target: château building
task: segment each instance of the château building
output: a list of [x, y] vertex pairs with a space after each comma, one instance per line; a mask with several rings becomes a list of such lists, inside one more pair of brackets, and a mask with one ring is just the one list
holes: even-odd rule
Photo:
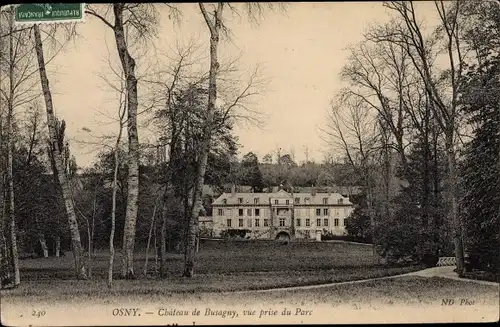
[[246, 237], [255, 238], [282, 239], [305, 238], [318, 238], [320, 234], [327, 232], [337, 235], [345, 234], [346, 219], [353, 209], [353, 205], [348, 198], [338, 193], [297, 193], [287, 192], [282, 189], [272, 193], [236, 193], [233, 187], [232, 193], [223, 193], [212, 203], [212, 232], [214, 237], [221, 236], [223, 232], [233, 230], [246, 231]]

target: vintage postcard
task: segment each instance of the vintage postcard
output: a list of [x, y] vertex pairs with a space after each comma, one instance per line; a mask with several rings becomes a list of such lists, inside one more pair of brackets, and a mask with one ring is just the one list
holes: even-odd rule
[[500, 1], [468, 1], [277, 3], [54, 3], [3, 5], [0, 14], [0, 238], [1, 324], [9, 326], [229, 325], [264, 324], [345, 324], [461, 322], [494, 322], [499, 320], [500, 164]]

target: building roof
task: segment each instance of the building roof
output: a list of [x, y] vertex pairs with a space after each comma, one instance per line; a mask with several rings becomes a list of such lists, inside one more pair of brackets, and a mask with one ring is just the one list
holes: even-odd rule
[[[290, 198], [293, 202], [297, 198], [299, 198], [299, 204], [304, 204], [306, 198], [310, 198], [308, 204], [313, 205], [323, 205], [323, 199], [328, 197], [328, 204], [338, 204], [338, 199], [342, 199], [343, 205], [352, 205], [348, 197], [345, 197], [338, 193], [307, 193], [303, 192], [297, 193], [289, 193], [283, 190], [279, 190], [279, 191], [271, 193], [224, 193], [213, 202], [213, 205], [235, 205], [240, 204], [238, 200], [239, 198], [243, 198], [243, 204], [254, 204], [254, 199], [258, 198], [259, 204], [268, 204], [271, 199]], [[223, 200], [227, 200], [226, 204]]]

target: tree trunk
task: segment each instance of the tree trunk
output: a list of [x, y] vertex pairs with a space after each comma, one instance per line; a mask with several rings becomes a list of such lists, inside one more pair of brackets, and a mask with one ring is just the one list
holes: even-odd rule
[[92, 241], [90, 223], [89, 225], [88, 217], [87, 219], [87, 249], [88, 261], [87, 270], [88, 278], [91, 279], [92, 277], [92, 268], [93, 270], [92, 263]]
[[14, 189], [13, 166], [13, 125], [13, 117], [14, 105], [13, 103], [15, 87], [14, 82], [14, 63], [13, 32], [14, 32], [13, 25], [13, 12], [9, 20], [10, 37], [9, 35], [9, 89], [7, 124], [7, 156], [8, 158], [7, 163], [8, 197], [9, 201], [8, 204], [10, 223], [11, 250], [14, 273], [14, 286], [20, 285], [19, 261], [17, 243], [17, 231], [15, 217], [15, 198]]
[[56, 237], [55, 243], [56, 241], [55, 248], [55, 255], [56, 257], [60, 257], [60, 238], [61, 237], [57, 236]]
[[55, 174], [61, 188], [70, 230], [72, 245], [72, 249], [75, 262], [75, 268], [78, 279], [87, 279], [86, 272], [83, 260], [83, 251], [79, 231], [78, 224], [71, 196], [71, 192], [66, 177], [61, 154], [57, 140], [56, 119], [53, 108], [51, 93], [45, 67], [42, 42], [38, 25], [34, 24], [35, 47], [38, 61], [41, 85], [45, 101], [49, 134], [51, 154], [55, 163]]
[[166, 188], [164, 195], [162, 206], [162, 219], [160, 235], [160, 277], [164, 278], [167, 274], [167, 248], [166, 244], [167, 222], [167, 190]]
[[[118, 176], [120, 161], [119, 152], [121, 139], [123, 131], [123, 114], [119, 111], [120, 124], [117, 138], [115, 143], [114, 152], [114, 170], [113, 177], [112, 200], [111, 224], [111, 228], [109, 242], [109, 246], [110, 254], [108, 268], [108, 288], [112, 288], [113, 276], [113, 270], [115, 253], [114, 242], [115, 231], [116, 217], [116, 202], [118, 187]], [[122, 109], [125, 110], [126, 108]]]
[[127, 120], [128, 124], [127, 128], [128, 134], [128, 185], [127, 204], [124, 229], [123, 241], [122, 276], [126, 278], [135, 278], [134, 272], [133, 259], [137, 216], [138, 214], [139, 180], [139, 147], [137, 127], [137, 110], [138, 106], [137, 85], [137, 80], [135, 76], [135, 61], [131, 56], [128, 50], [125, 34], [123, 17], [124, 3], [114, 3], [113, 8], [115, 17], [114, 32], [118, 54], [125, 74], [127, 94]]
[[155, 199], [155, 202], [152, 217], [150, 228], [148, 236], [147, 246], [146, 248], [144, 269], [143, 274], [144, 272], [144, 276], [147, 276], [148, 267], [149, 251], [152, 235], [152, 233], [155, 221], [157, 205], [157, 199]]
[[453, 130], [446, 131], [445, 140], [448, 174], [448, 182], [449, 212], [449, 220], [452, 225], [453, 231], [453, 239], [456, 262], [457, 273], [460, 277], [464, 274], [465, 270], [464, 253], [462, 237], [462, 228], [459, 213], [458, 184], [457, 186], [458, 180], [456, 164], [456, 156], [453, 141]]
[[[3, 174], [0, 174], [0, 235], [0, 279], [2, 279], [5, 273], [4, 269], [5, 269], [6, 265], [4, 265], [6, 257], [6, 253], [4, 251], [5, 246], [4, 227], [5, 226], [4, 219], [4, 187], [3, 182], [4, 184]], [[0, 146], [3, 146], [2, 141], [0, 138]], [[0, 135], [2, 134], [1, 129], [1, 124], [0, 127]]]
[[48, 248], [46, 242], [45, 236], [43, 234], [39, 234], [39, 240], [43, 253], [43, 257], [46, 258], [48, 257]]
[[217, 94], [217, 75], [219, 67], [217, 50], [218, 52], [219, 34], [221, 26], [221, 20], [223, 7], [223, 3], [219, 3], [214, 15], [213, 22], [205, 10], [204, 5], [200, 3], [199, 6], [210, 32], [210, 66], [209, 75], [208, 102], [204, 127], [203, 139], [201, 143], [200, 153], [197, 168], [197, 177], [193, 192], [193, 199], [191, 215], [188, 221], [187, 242], [185, 252], [185, 265], [183, 277], [192, 277], [194, 274], [194, 258], [196, 251], [196, 241], [198, 226], [199, 212], [202, 206], [202, 195], [204, 180], [210, 148], [213, 119], [216, 106]]

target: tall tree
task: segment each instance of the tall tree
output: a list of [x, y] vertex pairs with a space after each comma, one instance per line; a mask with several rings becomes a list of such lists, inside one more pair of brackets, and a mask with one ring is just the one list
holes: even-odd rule
[[[461, 276], [464, 272], [464, 253], [462, 237], [462, 228], [459, 215], [459, 205], [457, 159], [457, 132], [460, 122], [460, 109], [457, 100], [463, 77], [464, 59], [463, 45], [460, 41], [460, 25], [459, 14], [462, 2], [453, 2], [435, 1], [435, 6], [439, 21], [437, 29], [433, 36], [426, 37], [423, 29], [417, 18], [417, 13], [413, 2], [409, 1], [385, 2], [386, 7], [393, 11], [397, 16], [396, 20], [368, 36], [376, 42], [392, 42], [403, 47], [423, 81], [430, 103], [431, 108], [435, 114], [436, 119], [443, 131], [445, 140], [447, 163], [447, 195], [449, 206], [449, 219], [453, 227], [453, 239], [457, 269], [457, 273]], [[433, 63], [436, 53], [436, 45], [442, 44], [448, 60], [446, 69], [438, 73]]]
[[128, 151], [128, 185], [127, 206], [124, 230], [122, 253], [123, 251], [121, 275], [125, 278], [135, 278], [134, 269], [134, 252], [135, 238], [138, 210], [139, 186], [139, 143], [137, 125], [138, 103], [138, 96], [136, 72], [136, 62], [131, 53], [130, 45], [127, 39], [126, 29], [126, 25], [132, 26], [138, 39], [146, 37], [153, 33], [157, 20], [155, 7], [151, 4], [136, 4], [116, 3], [112, 5], [114, 17], [113, 23], [90, 7], [85, 12], [96, 17], [113, 30], [117, 50], [126, 82], [127, 96], [127, 119]]
[[74, 207], [63, 161], [63, 156], [62, 149], [59, 147], [57, 135], [56, 119], [53, 106], [52, 97], [49, 85], [49, 81], [46, 72], [42, 41], [38, 25], [34, 25], [35, 50], [36, 50], [41, 85], [43, 92], [45, 102], [48, 126], [49, 132], [50, 148], [55, 164], [56, 171], [54, 173], [59, 183], [63, 197], [71, 235], [73, 255], [74, 256], [76, 273], [79, 279], [87, 279], [83, 256], [83, 249], [81, 243], [79, 229]]
[[15, 81], [14, 72], [15, 68], [14, 37], [14, 16], [12, 13], [9, 18], [9, 88], [7, 120], [7, 169], [8, 191], [8, 207], [10, 222], [10, 236], [13, 267], [14, 269], [14, 285], [16, 286], [20, 284], [20, 279], [19, 264], [17, 242], [17, 235], [14, 192], [13, 163], [13, 127], [14, 103]]
[[251, 185], [253, 192], [262, 192], [263, 187], [262, 174], [259, 168], [259, 164], [258, 157], [252, 152], [248, 152], [243, 158], [241, 164], [242, 173], [241, 182], [245, 185]]
[[498, 230], [500, 222], [499, 196], [500, 189], [500, 96], [498, 91], [500, 86], [500, 3], [472, 1], [464, 5], [463, 12], [467, 22], [463, 31], [465, 39], [476, 55], [474, 59], [475, 63], [469, 65], [459, 99], [473, 129], [473, 139], [467, 144], [464, 159], [461, 166], [461, 184], [463, 190], [461, 200], [461, 216], [465, 224], [466, 247], [470, 255], [472, 268], [484, 270], [497, 274], [497, 281], [500, 264], [497, 248], [500, 241]]

